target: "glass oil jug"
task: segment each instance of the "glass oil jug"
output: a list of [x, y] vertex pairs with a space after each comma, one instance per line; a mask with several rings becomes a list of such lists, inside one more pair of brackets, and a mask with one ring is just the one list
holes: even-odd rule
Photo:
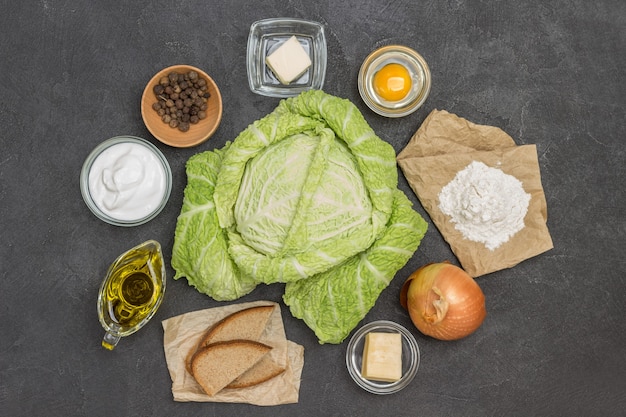
[[149, 240], [120, 255], [109, 268], [99, 290], [97, 307], [99, 319], [106, 332], [102, 341], [102, 346], [109, 350], [114, 349], [121, 337], [127, 336], [137, 331], [145, 325], [153, 316], [162, 302], [166, 286], [166, 273], [160, 244], [154, 240]]

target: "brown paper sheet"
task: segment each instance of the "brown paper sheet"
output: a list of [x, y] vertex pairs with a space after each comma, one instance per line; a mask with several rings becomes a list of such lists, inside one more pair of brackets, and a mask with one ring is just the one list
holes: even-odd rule
[[[243, 303], [191, 312], [164, 320], [162, 324], [164, 329], [164, 348], [167, 365], [172, 381], [172, 392], [174, 401], [221, 402], [246, 403], [263, 406], [268, 406], [298, 402], [301, 375], [304, 363], [304, 347], [286, 339], [280, 308], [277, 303], [266, 301]], [[240, 310], [259, 305], [274, 305], [275, 307], [260, 341], [273, 347], [270, 354], [277, 363], [285, 363], [287, 369], [280, 375], [256, 386], [239, 389], [224, 389], [212, 397], [206, 394], [187, 370], [185, 364], [188, 353], [197, 346], [201, 338], [209, 327], [228, 315]]]
[[[536, 145], [516, 146], [514, 140], [499, 128], [475, 124], [443, 110], [433, 110], [397, 157], [398, 163], [411, 187], [461, 264], [469, 275], [476, 277], [514, 266], [523, 261], [553, 248], [552, 240], [546, 225], [547, 215], [547, 205], [541, 181]], [[480, 161], [488, 166], [500, 168], [504, 173], [514, 176], [522, 182], [524, 190], [532, 196], [525, 219], [525, 227], [493, 251], [486, 248], [484, 244], [465, 239], [448, 217], [439, 210], [438, 196], [442, 188], [450, 182], [458, 172], [468, 166], [473, 161]]]

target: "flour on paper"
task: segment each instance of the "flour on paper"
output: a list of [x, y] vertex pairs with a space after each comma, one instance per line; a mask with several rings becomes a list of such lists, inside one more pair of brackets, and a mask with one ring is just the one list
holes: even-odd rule
[[466, 239], [484, 244], [486, 248], [492, 251], [508, 241], [511, 237], [524, 228], [524, 221], [528, 208], [531, 196], [525, 192], [521, 182], [513, 176], [506, 174], [498, 168], [491, 168], [481, 162], [474, 161], [465, 168], [457, 173], [453, 180], [443, 187], [439, 195], [439, 207], [442, 212], [451, 218], [457, 230], [461, 232]]

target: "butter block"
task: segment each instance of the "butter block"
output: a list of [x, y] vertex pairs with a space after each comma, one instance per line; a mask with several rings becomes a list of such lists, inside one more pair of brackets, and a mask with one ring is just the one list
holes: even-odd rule
[[265, 58], [266, 63], [282, 84], [287, 85], [301, 76], [312, 64], [311, 60], [308, 54], [304, 49], [295, 36], [292, 36], [273, 52]]
[[387, 382], [395, 382], [402, 378], [402, 335], [399, 333], [383, 333], [371, 332], [366, 334], [361, 373], [365, 379]]

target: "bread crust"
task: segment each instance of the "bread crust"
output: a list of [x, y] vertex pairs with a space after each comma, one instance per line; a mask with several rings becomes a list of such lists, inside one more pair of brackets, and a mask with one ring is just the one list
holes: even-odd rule
[[272, 347], [256, 341], [246, 340], [229, 340], [215, 343], [202, 347], [195, 352], [191, 361], [192, 374], [207, 395], [213, 396], [251, 368], [271, 351]]
[[268, 355], [266, 355], [258, 362], [248, 370], [241, 375], [226, 386], [225, 388], [232, 389], [238, 389], [251, 387], [260, 384], [280, 375], [285, 371], [285, 367], [279, 365]]
[[[240, 310], [227, 316], [215, 324], [208, 330], [200, 341], [199, 346], [205, 346], [219, 341], [232, 340], [236, 337], [248, 340], [259, 340], [275, 307], [271, 305], [261, 305]], [[250, 321], [254, 321], [255, 326], [250, 326]], [[239, 326], [245, 325], [243, 329]]]
[[[187, 370], [193, 375], [191, 368], [191, 361], [196, 351], [214, 342], [241, 339], [258, 341], [260, 338], [275, 307], [272, 305], [261, 305], [243, 309], [230, 314], [211, 326], [205, 333], [198, 344], [192, 348], [188, 354], [185, 362]], [[237, 332], [237, 328], [242, 324], [248, 323], [251, 321], [256, 321], [255, 326], [249, 326], [247, 331], [242, 332]]]
[[[274, 310], [275, 305], [260, 305], [239, 310], [223, 318], [208, 329], [197, 344], [188, 353], [185, 364], [188, 372], [202, 385], [198, 379], [203, 377], [195, 377], [198, 371], [193, 368], [196, 361], [196, 369], [198, 368], [196, 359], [207, 352], [207, 348], [216, 345], [221, 349], [224, 344], [235, 342], [253, 342], [268, 347], [259, 341]], [[238, 389], [251, 387], [267, 381], [281, 374], [286, 370], [285, 366], [278, 363], [271, 356], [266, 354], [256, 362], [221, 388]], [[207, 394], [215, 390], [208, 385], [208, 382], [204, 382], [203, 388]]]

